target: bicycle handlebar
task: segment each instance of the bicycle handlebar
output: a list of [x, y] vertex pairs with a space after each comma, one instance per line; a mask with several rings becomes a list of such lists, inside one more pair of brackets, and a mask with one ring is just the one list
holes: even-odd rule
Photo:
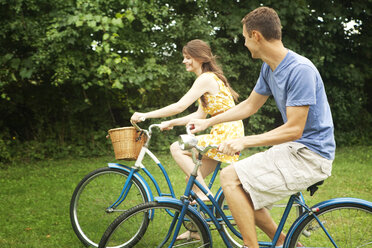
[[187, 125], [186, 127], [186, 131], [188, 135], [193, 135], [193, 136], [195, 135], [191, 133], [191, 130], [195, 128], [194, 125]]
[[131, 120], [130, 121], [133, 127], [136, 127], [134, 128], [138, 131], [143, 131], [136, 123]]
[[[188, 150], [192, 148], [194, 148], [199, 152], [203, 154], [207, 152], [211, 149], [218, 149], [219, 146], [214, 144], [209, 145], [205, 147], [197, 145], [197, 139], [195, 135], [191, 133], [191, 130], [195, 128], [194, 127], [193, 125], [188, 125], [187, 127], [186, 125], [186, 130], [187, 134], [185, 135], [181, 135], [179, 141], [182, 144], [181, 147], [184, 150]], [[131, 124], [135, 127], [137, 131], [139, 131], [143, 132], [150, 138], [152, 133], [152, 129], [155, 127], [160, 128], [161, 124], [153, 124], [149, 126], [148, 130], [140, 128], [137, 124], [131, 120]]]
[[[219, 145], [215, 144], [211, 144], [205, 147], [197, 145], [198, 141], [196, 136], [195, 135], [191, 133], [191, 130], [195, 128], [193, 125], [188, 125], [190, 126], [186, 126], [186, 129], [187, 135], [180, 135], [179, 139], [179, 143], [182, 150], [189, 150], [193, 148], [194, 148], [199, 152], [202, 154], [208, 153], [207, 152], [211, 149], [218, 149], [219, 147]], [[240, 152], [237, 152], [236, 155], [240, 155]]]
[[210, 149], [218, 149], [219, 147], [219, 145], [211, 144], [213, 145], [209, 145], [205, 147], [200, 146], [196, 146], [196, 148], [199, 152], [203, 154], [207, 153]]
[[156, 127], [160, 129], [161, 125], [162, 124], [153, 124], [149, 126], [149, 131], [151, 135], [152, 132], [152, 128]]
[[213, 144], [205, 147], [197, 145], [198, 141], [197, 137], [193, 134], [191, 132], [192, 129], [194, 129], [194, 126], [192, 125], [188, 125], [187, 127], [186, 125], [186, 130], [187, 134], [181, 135], [179, 137], [179, 143], [182, 150], [189, 150], [193, 148], [195, 148], [199, 153], [204, 154], [209, 150], [212, 149], [218, 148], [218, 145]]
[[153, 124], [149, 126], [148, 130], [140, 128], [137, 124], [138, 123], [136, 123], [131, 120], [132, 121], [130, 121], [133, 126], [134, 127], [135, 127], [137, 131], [141, 131], [147, 133], [149, 133], [151, 136], [152, 130], [154, 127], [158, 127], [160, 129], [161, 124]]

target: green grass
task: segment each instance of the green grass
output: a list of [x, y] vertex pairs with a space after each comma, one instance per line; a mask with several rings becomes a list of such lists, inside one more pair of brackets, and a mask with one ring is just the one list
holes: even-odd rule
[[[88, 159], [70, 159], [54, 161], [46, 161], [30, 164], [21, 164], [0, 168], [0, 218], [1, 222], [0, 229], [0, 247], [10, 247], [14, 248], [21, 247], [83, 247], [71, 228], [69, 217], [69, 209], [70, 199], [76, 185], [86, 174], [95, 169], [106, 166], [107, 162], [113, 162], [113, 157], [103, 157]], [[350, 147], [338, 149], [333, 167], [332, 175], [312, 198], [304, 191], [306, 201], [311, 205], [330, 198], [341, 197], [354, 197], [366, 199], [372, 202], [372, 146], [368, 147]], [[167, 153], [158, 156], [163, 163], [170, 175], [177, 196], [181, 195], [185, 186], [184, 175]], [[220, 239], [214, 230], [213, 236], [216, 247], [223, 247]], [[152, 164], [148, 167], [156, 177], [160, 177], [159, 170]], [[213, 191], [218, 188], [218, 181]], [[245, 152], [243, 158], [250, 153]], [[163, 182], [166, 180], [158, 180]]]

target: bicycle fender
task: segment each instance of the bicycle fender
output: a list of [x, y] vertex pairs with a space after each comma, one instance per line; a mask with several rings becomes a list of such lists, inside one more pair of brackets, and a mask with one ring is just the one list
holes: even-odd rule
[[[317, 208], [320, 210], [329, 206], [332, 205], [343, 203], [352, 203], [372, 208], [372, 202], [370, 202], [366, 200], [355, 198], [336, 198], [328, 200], [316, 204], [309, 209], [312, 209]], [[309, 212], [304, 212], [301, 216], [297, 218], [295, 222], [293, 223], [288, 232], [284, 243], [283, 248], [287, 248], [294, 232], [299, 225], [309, 216]]]
[[[222, 187], [220, 187], [214, 197], [217, 203], [218, 203], [220, 199], [223, 194], [223, 192]], [[218, 212], [216, 208], [214, 206], [213, 209], [213, 213], [216, 217], [217, 212]]]
[[[211, 242], [210, 247], [214, 247], [212, 245], [212, 239], [210, 231], [209, 226], [205, 220], [195, 208], [189, 205], [188, 208], [189, 211], [199, 217], [202, 221], [202, 223], [204, 227], [207, 231]], [[155, 201], [162, 203], [169, 203], [177, 205], [182, 207], [184, 205], [182, 201], [178, 199], [167, 197], [155, 197]]]
[[[149, 201], [153, 201], [154, 199], [152, 192], [150, 187], [144, 178], [136, 171], [133, 175], [136, 178], [136, 180], [137, 178], [144, 188], [146, 192], [147, 198], [148, 196]], [[132, 169], [132, 168], [125, 165], [120, 164], [116, 163], [108, 163], [108, 167], [113, 168], [114, 168], [126, 171], [129, 173]]]
[[220, 187], [217, 192], [214, 198], [215, 198], [215, 199], [217, 203], [219, 199], [223, 193], [223, 191], [221, 187]]

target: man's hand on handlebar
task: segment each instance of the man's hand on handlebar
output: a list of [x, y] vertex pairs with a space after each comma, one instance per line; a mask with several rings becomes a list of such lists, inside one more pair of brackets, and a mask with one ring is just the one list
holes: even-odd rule
[[244, 143], [241, 137], [237, 139], [227, 140], [219, 145], [218, 150], [220, 152], [231, 156], [235, 155], [240, 154], [241, 151], [244, 150]]
[[187, 126], [192, 126], [191, 133], [195, 134], [195, 133], [203, 131], [209, 127], [208, 123], [208, 119], [193, 119], [188, 122]]

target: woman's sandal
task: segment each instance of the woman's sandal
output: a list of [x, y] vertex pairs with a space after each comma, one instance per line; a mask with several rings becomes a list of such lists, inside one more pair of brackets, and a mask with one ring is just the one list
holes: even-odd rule
[[[197, 205], [197, 201], [196, 200], [192, 200], [194, 201], [190, 202], [190, 205], [195, 206], [193, 205]], [[201, 200], [205, 203], [210, 203], [210, 200], [209, 199], [208, 199]]]
[[198, 233], [197, 232], [187, 231], [177, 237], [176, 240], [177, 241], [185, 240], [188, 241], [195, 239], [193, 240], [200, 240], [200, 237]]
[[[200, 199], [205, 203], [211, 202], [210, 201], [210, 199], [208, 198], [204, 198], [205, 196], [201, 197], [198, 198]], [[194, 198], [194, 200], [190, 202], [190, 205], [197, 205], [197, 202]], [[212, 196], [213, 198], [213, 195]]]

